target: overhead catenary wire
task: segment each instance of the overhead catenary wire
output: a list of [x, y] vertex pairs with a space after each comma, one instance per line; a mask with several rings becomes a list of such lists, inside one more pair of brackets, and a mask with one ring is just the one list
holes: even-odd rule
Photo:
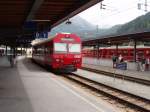
[[[140, 9], [142, 10], [138, 10], [138, 8], [137, 4], [138, 6], [139, 1], [138, 0], [136, 1], [129, 1], [129, 5], [130, 3], [129, 7], [128, 5], [125, 7], [119, 8], [122, 6], [113, 5], [115, 3], [113, 2], [114, 3], [110, 2], [104, 1], [100, 3], [99, 4], [99, 9], [97, 10], [100, 10], [99, 21], [100, 19], [99, 23], [100, 25], [100, 21], [102, 22], [100, 26], [105, 23], [103, 22], [105, 21], [106, 23], [107, 19], [109, 22], [110, 18], [111, 20], [113, 16], [117, 17], [120, 16], [118, 17], [123, 17], [123, 15], [125, 15], [129, 13], [131, 17], [130, 17], [130, 21], [131, 19], [132, 21], [131, 16], [134, 20], [134, 18], [131, 13], [134, 12], [138, 13], [138, 11], [139, 11], [139, 16], [142, 15], [146, 14], [147, 12], [144, 11], [144, 8]], [[138, 15], [138, 14], [136, 14], [135, 19]], [[150, 9], [148, 8], [147, 8], [149, 12]], [[147, 2], [150, 2], [150, 0], [149, 1], [147, 0]], [[124, 21], [127, 22], [129, 21]], [[126, 1], [125, 3], [127, 3]], [[121, 3], [119, 4], [121, 5]]]
[[[136, 9], [137, 8], [138, 0], [137, 2], [133, 1], [134, 2], [130, 2], [130, 4], [134, 3], [136, 5], [133, 7], [129, 8], [121, 10], [121, 11], [117, 8], [113, 6], [111, 6], [111, 3], [103, 2], [103, 3], [105, 7], [105, 9], [103, 10], [109, 11], [107, 10], [114, 12], [118, 12], [116, 13], [112, 13], [111, 16], [116, 15], [120, 13], [121, 13], [125, 12], [134, 8]], [[146, 5], [149, 6], [148, 4]], [[148, 2], [148, 0], [146, 1]], [[101, 9], [101, 11], [102, 11], [102, 10]], [[109, 15], [108, 14], [108, 16], [109, 16]]]
[[[105, 9], [105, 10], [103, 10], [103, 11], [111, 11], [115, 13], [112, 13], [112, 14], [105, 16], [106, 20], [108, 17], [110, 17], [110, 16], [112, 17], [112, 16], [114, 16], [124, 12], [126, 12], [132, 9], [137, 9], [137, 6], [131, 7], [130, 8], [124, 9], [123, 10], [118, 10], [117, 8], [116, 9], [110, 9], [111, 7], [110, 6], [106, 5], [107, 6]], [[144, 9], [141, 9], [141, 11], [144, 11]], [[103, 16], [102, 18], [104, 18]], [[110, 8], [109, 7], [110, 7]], [[102, 10], [101, 10], [102, 11]]]
[[[119, 11], [119, 10], [114, 13], [111, 14], [105, 17], [107, 17], [114, 16], [124, 12], [128, 11], [132, 9], [136, 9], [136, 7], [133, 7], [126, 9]], [[105, 9], [108, 10], [110, 9]]]

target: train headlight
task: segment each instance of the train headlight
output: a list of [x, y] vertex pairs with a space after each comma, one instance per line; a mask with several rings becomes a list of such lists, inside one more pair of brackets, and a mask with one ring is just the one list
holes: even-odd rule
[[77, 59], [73, 62], [78, 63], [82, 61], [79, 59]]
[[59, 59], [55, 59], [56, 62], [65, 62], [63, 60], [58, 58]]
[[74, 58], [81, 58], [81, 55], [75, 55]]
[[56, 59], [56, 62], [59, 62], [60, 60], [61, 59]]

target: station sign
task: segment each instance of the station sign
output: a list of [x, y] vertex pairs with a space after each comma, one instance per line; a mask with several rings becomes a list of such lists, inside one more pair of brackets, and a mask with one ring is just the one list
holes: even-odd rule
[[35, 37], [36, 39], [43, 38], [48, 38], [48, 32], [46, 31], [44, 32], [37, 32], [35, 33]]

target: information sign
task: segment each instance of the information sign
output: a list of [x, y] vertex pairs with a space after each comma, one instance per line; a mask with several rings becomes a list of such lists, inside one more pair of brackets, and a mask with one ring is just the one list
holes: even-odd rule
[[123, 62], [121, 63], [117, 63], [116, 66], [117, 69], [126, 70], [127, 70], [127, 63]]

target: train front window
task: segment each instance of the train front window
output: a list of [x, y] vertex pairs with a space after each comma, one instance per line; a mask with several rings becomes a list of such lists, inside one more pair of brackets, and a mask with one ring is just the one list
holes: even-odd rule
[[80, 53], [81, 51], [81, 49], [80, 44], [71, 44], [71, 42], [68, 46], [69, 50], [69, 52], [74, 53]]
[[61, 53], [67, 52], [67, 44], [65, 43], [54, 43], [54, 51], [57, 52], [63, 52]]

